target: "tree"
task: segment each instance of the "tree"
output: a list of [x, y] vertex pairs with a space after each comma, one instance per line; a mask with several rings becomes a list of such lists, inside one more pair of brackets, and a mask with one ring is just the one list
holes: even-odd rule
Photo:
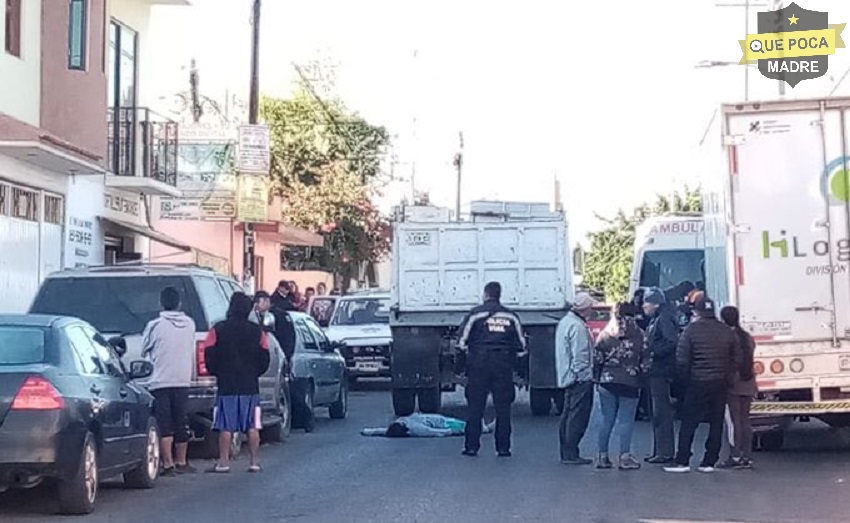
[[383, 127], [373, 125], [348, 110], [338, 101], [324, 101], [304, 84], [291, 99], [263, 98], [260, 111], [271, 132], [272, 180], [283, 199], [283, 218], [289, 223], [324, 235], [328, 269], [341, 276], [345, 286], [363, 262], [375, 262], [389, 252], [389, 223], [371, 203], [382, 180], [381, 164], [390, 137]]
[[603, 291], [608, 301], [621, 301], [627, 298], [629, 280], [633, 262], [635, 235], [635, 229], [648, 218], [672, 212], [702, 212], [701, 197], [699, 189], [692, 190], [686, 187], [682, 193], [676, 192], [670, 198], [658, 195], [652, 204], [644, 204], [632, 210], [631, 215], [620, 209], [613, 218], [597, 217], [607, 224], [602, 230], [590, 234], [591, 246], [585, 260], [583, 283], [589, 287]]

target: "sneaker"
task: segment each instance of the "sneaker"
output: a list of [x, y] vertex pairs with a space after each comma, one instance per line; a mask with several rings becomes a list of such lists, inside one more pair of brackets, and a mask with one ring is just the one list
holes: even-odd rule
[[511, 457], [512, 455], [511, 451], [498, 451], [497, 454], [498, 457]]
[[609, 458], [607, 454], [599, 454], [598, 458], [597, 456], [596, 467], [598, 469], [612, 469], [613, 465]]
[[476, 450], [465, 449], [461, 452], [463, 456], [474, 457], [478, 455], [478, 451]]
[[174, 466], [170, 467], [164, 467], [160, 469], [159, 476], [162, 477], [172, 477], [176, 475], [176, 471]]
[[698, 471], [702, 473], [712, 473], [716, 471], [715, 467], [712, 465], [707, 465], [703, 464], [698, 467]]
[[666, 472], [671, 473], [686, 473], [690, 472], [690, 467], [687, 465], [673, 465], [671, 466], [666, 466], [662, 469]]
[[593, 463], [593, 460], [585, 458], [579, 457], [563, 459], [562, 458], [561, 463], [565, 465], [588, 465]]
[[630, 454], [624, 454], [620, 456], [619, 463], [619, 470], [636, 470], [641, 468], [641, 464]]
[[742, 463], [740, 458], [731, 457], [717, 464], [716, 467], [718, 469], [733, 469], [738, 467]]
[[184, 465], [176, 465], [175, 470], [177, 474], [193, 474], [198, 473], [196, 469], [188, 463]]
[[741, 458], [733, 468], [737, 470], [748, 470], [753, 468], [753, 463], [751, 459], [747, 458]]
[[651, 456], [643, 460], [649, 464], [668, 465], [672, 465], [676, 463], [673, 457]]

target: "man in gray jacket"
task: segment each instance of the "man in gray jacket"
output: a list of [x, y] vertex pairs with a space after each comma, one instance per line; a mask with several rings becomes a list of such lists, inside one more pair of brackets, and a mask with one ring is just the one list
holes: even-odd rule
[[[173, 287], [166, 287], [160, 293], [160, 302], [163, 310], [158, 317], [147, 324], [143, 334], [142, 357], [150, 357], [154, 368], [148, 387], [154, 397], [154, 414], [161, 434], [161, 449], [163, 466], [162, 475], [167, 476], [177, 473], [190, 473], [195, 471], [187, 462], [188, 442], [189, 438], [187, 405], [189, 388], [191, 383], [194, 361], [196, 327], [194, 321], [178, 309], [180, 305], [180, 295], [178, 290]], [[176, 447], [176, 464], [173, 456], [172, 445]]]
[[582, 458], [579, 453], [579, 444], [586, 432], [593, 405], [593, 337], [586, 323], [586, 317], [595, 303], [593, 299], [586, 291], [577, 294], [570, 312], [559, 322], [556, 333], [556, 351], [555, 355], [558, 387], [565, 389], [565, 399], [559, 425], [560, 459], [563, 464], [572, 465], [584, 465], [592, 463], [590, 459]]

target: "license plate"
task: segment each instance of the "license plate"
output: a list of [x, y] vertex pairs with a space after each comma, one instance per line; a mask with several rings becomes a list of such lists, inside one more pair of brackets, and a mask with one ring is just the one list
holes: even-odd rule
[[850, 371], [850, 356], [842, 356], [839, 360], [839, 367], [841, 371]]
[[356, 362], [356, 370], [360, 371], [369, 372], [376, 372], [380, 371], [381, 367], [381, 362]]

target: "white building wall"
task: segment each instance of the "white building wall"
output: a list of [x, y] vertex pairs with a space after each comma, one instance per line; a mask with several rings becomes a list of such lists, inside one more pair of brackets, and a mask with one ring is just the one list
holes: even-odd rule
[[[16, 119], [37, 127], [40, 125], [41, 61], [41, 0], [22, 0], [22, 25], [21, 58], [7, 54], [4, 47], [0, 47], [0, 78], [15, 78], [13, 82], [0, 81], [0, 111]], [[0, 20], [5, 20], [6, 2], [0, 2]], [[0, 22], [0, 42], [5, 42], [5, 24]]]

